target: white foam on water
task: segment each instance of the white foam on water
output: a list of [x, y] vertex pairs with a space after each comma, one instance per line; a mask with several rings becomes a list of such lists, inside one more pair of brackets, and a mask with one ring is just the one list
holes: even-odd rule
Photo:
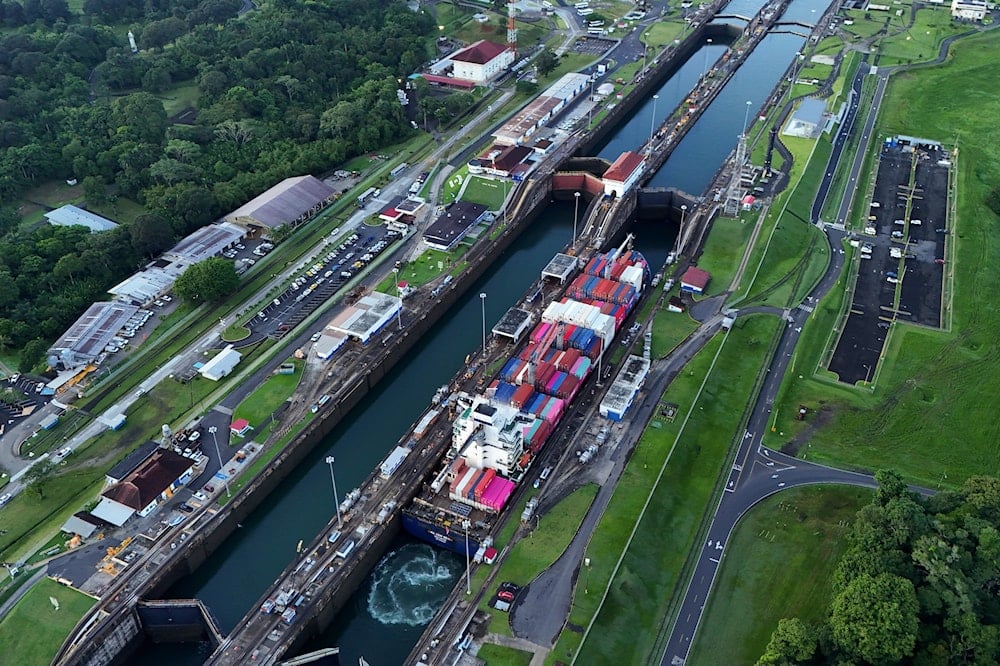
[[462, 570], [462, 565], [453, 554], [441, 551], [425, 544], [408, 544], [398, 550], [388, 554], [377, 566], [371, 577], [371, 585], [367, 597], [367, 609], [372, 618], [383, 624], [392, 625], [423, 626], [431, 620], [453, 586]]

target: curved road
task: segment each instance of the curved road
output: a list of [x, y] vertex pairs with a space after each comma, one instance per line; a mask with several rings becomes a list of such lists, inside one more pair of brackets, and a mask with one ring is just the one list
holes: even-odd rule
[[[803, 327], [812, 311], [811, 304], [819, 301], [836, 283], [844, 269], [845, 256], [840, 246], [845, 234], [841, 229], [850, 209], [887, 81], [887, 72], [879, 72], [875, 98], [868, 109], [857, 153], [848, 176], [848, 185], [838, 212], [838, 224], [825, 227], [832, 258], [823, 277], [806, 298], [806, 302], [786, 314], [787, 325], [780, 338], [773, 360], [758, 397], [724, 492], [710, 524], [707, 541], [694, 569], [661, 660], [661, 665], [676, 666], [685, 662], [721, 563], [727, 541], [740, 518], [759, 501], [784, 489], [808, 485], [830, 483], [876, 487], [872, 476], [822, 466], [785, 455], [763, 446], [763, 439], [781, 381], [790, 367], [794, 371], [792, 357]], [[854, 129], [862, 83], [869, 70], [862, 66], [852, 84], [851, 104], [834, 144], [829, 163], [812, 208], [813, 223], [824, 226], [818, 217], [828, 193], [842, 153]]]

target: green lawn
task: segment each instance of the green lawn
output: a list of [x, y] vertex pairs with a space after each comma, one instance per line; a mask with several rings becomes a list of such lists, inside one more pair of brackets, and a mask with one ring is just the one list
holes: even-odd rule
[[[538, 528], [516, 542], [500, 566], [496, 581], [510, 581], [522, 586], [531, 582], [545, 569], [558, 559], [569, 544], [596, 496], [599, 488], [596, 484], [588, 484], [573, 492], [540, 518]], [[480, 605], [480, 609], [492, 615], [494, 619], [489, 626], [489, 631], [510, 635], [508, 615], [489, 607], [490, 596], [485, 596]], [[517, 528], [519, 513], [512, 513], [508, 528]], [[512, 529], [504, 542], [497, 540], [497, 549], [503, 549], [513, 533]]]
[[496, 211], [500, 209], [506, 193], [509, 193], [512, 188], [512, 184], [498, 179], [485, 178], [477, 176], [469, 176], [461, 200], [481, 204], [489, 210]]
[[[815, 349], [799, 358], [802, 377], [794, 376], [781, 403], [777, 432], [769, 436], [769, 445], [781, 447], [812, 422], [794, 422], [791, 413], [800, 402], [822, 410], [822, 427], [812, 433], [803, 454], [812, 459], [866, 469], [893, 467], [913, 481], [932, 487], [957, 485], [972, 474], [1000, 474], [992, 405], [1000, 403], [1000, 355], [996, 354], [995, 333], [1000, 327], [1000, 314], [992, 304], [1000, 283], [1000, 274], [983, 268], [1000, 262], [1000, 241], [995, 232], [998, 218], [982, 203], [990, 189], [1000, 186], [1000, 137], [979, 131], [979, 120], [1000, 115], [1000, 100], [982, 93], [991, 89], [995, 76], [990, 63], [1000, 56], [1000, 35], [992, 32], [953, 44], [954, 55], [946, 66], [924, 68], [892, 79], [876, 132], [879, 137], [894, 133], [933, 137], [948, 142], [958, 136], [960, 151], [958, 162], [956, 248], [953, 332], [948, 333], [901, 325], [894, 327], [874, 395], [853, 390], [807, 374], [822, 360]], [[806, 328], [827, 328], [817, 334], [821, 338], [829, 335], [829, 321], [819, 317]]]
[[651, 25], [642, 35], [642, 40], [647, 46], [659, 48], [672, 44], [674, 40], [679, 38], [686, 28], [686, 24], [682, 21], [675, 22], [671, 21], [660, 21]]
[[172, 116], [190, 107], [195, 106], [200, 93], [197, 84], [192, 81], [183, 82], [171, 89], [157, 95], [162, 102], [168, 117]]
[[937, 56], [940, 43], [945, 37], [967, 31], [970, 27], [952, 23], [949, 7], [943, 6], [939, 8], [926, 6], [917, 11], [913, 27], [904, 27], [909, 21], [909, 11], [904, 15], [905, 25], [898, 17], [893, 17], [890, 23], [889, 35], [879, 40], [880, 65], [904, 64], [932, 60]]
[[93, 212], [113, 220], [121, 224], [130, 224], [138, 216], [149, 212], [144, 206], [130, 199], [118, 196], [114, 201], [97, 205], [88, 205], [87, 208]]
[[66, 204], [79, 202], [84, 196], [82, 185], [68, 186], [64, 180], [52, 180], [24, 192], [22, 198], [26, 201], [41, 204], [49, 208], [56, 208]]
[[755, 226], [758, 215], [755, 212], [740, 218], [719, 217], [713, 223], [704, 247], [703, 253], [698, 262], [699, 267], [711, 273], [712, 278], [705, 296], [715, 296], [728, 290], [742, 259], [748, 242]]
[[821, 180], [832, 148], [829, 142], [822, 139], [815, 141], [782, 136], [783, 141], [793, 154], [792, 179], [793, 189], [776, 198], [766, 218], [740, 285], [739, 292], [745, 300], [745, 304], [756, 303], [785, 307], [796, 304], [808, 293], [816, 279], [822, 274], [829, 259], [826, 243], [821, 231], [808, 222], [816, 190]]
[[[47, 578], [43, 578], [31, 588], [0, 623], [0, 644], [4, 653], [10, 658], [16, 657], [16, 664], [47, 664], [53, 659], [62, 643], [76, 624], [95, 603], [94, 599], [75, 590], [59, 584]], [[56, 599], [59, 605], [58, 611], [51, 602], [50, 597]]]
[[664, 308], [657, 311], [654, 317], [651, 353], [654, 358], [663, 358], [698, 327], [698, 323], [686, 313], [677, 313], [669, 312]]
[[[585, 645], [581, 647], [581, 634], [564, 630], [546, 663], [571, 660], [579, 649], [591, 663], [643, 663], [655, 651], [690, 548], [698, 535], [710, 498], [716, 488], [752, 388], [763, 369], [762, 361], [780, 324], [778, 318], [755, 316], [738, 321], [724, 345], [719, 335], [702, 350], [668, 388], [662, 400], [679, 404], [679, 413], [673, 423], [654, 418], [645, 431], [585, 554], [593, 563], [578, 582], [569, 624], [586, 628], [597, 611]], [[648, 499], [649, 508], [636, 528], [636, 524]], [[627, 552], [623, 552], [634, 527], [636, 531]], [[706, 380], [698, 403], [693, 401]], [[612, 581], [612, 575], [621, 557], [621, 565]]]
[[478, 651], [477, 656], [485, 662], [487, 666], [528, 666], [531, 662], [533, 654], [525, 651], [500, 646], [493, 644], [485, 644]]
[[291, 374], [273, 374], [269, 377], [245, 399], [240, 404], [234, 411], [233, 416], [234, 421], [241, 418], [248, 420], [252, 425], [260, 424], [285, 402], [293, 393], [301, 378], [304, 360], [290, 358], [287, 362], [292, 363], [295, 367], [295, 372]]
[[726, 545], [725, 558], [687, 663], [693, 666], [721, 664], [753, 664], [762, 653], [780, 619], [795, 617], [808, 622], [821, 620], [828, 608], [834, 570], [846, 546], [844, 538], [857, 511], [871, 500], [871, 490], [843, 487], [807, 487], [788, 490], [765, 500], [743, 517]]

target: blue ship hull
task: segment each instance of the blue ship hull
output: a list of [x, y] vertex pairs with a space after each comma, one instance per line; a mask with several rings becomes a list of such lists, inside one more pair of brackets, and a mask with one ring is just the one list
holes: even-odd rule
[[402, 522], [403, 526], [409, 534], [434, 546], [452, 551], [463, 556], [468, 552], [469, 556], [474, 556], [480, 547], [479, 541], [470, 534], [468, 541], [468, 551], [466, 547], [466, 535], [462, 529], [449, 529], [442, 525], [435, 524], [414, 516], [405, 511], [402, 515]]

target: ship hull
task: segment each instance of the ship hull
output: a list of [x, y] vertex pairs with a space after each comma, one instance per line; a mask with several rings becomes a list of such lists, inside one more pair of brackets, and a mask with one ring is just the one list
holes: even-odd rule
[[468, 552], [469, 556], [474, 556], [479, 549], [481, 544], [473, 535], [469, 535], [468, 542], [468, 551], [466, 547], [466, 535], [460, 530], [447, 528], [412, 515], [404, 511], [402, 517], [402, 523], [404, 528], [409, 534], [434, 546], [452, 551], [463, 556]]

